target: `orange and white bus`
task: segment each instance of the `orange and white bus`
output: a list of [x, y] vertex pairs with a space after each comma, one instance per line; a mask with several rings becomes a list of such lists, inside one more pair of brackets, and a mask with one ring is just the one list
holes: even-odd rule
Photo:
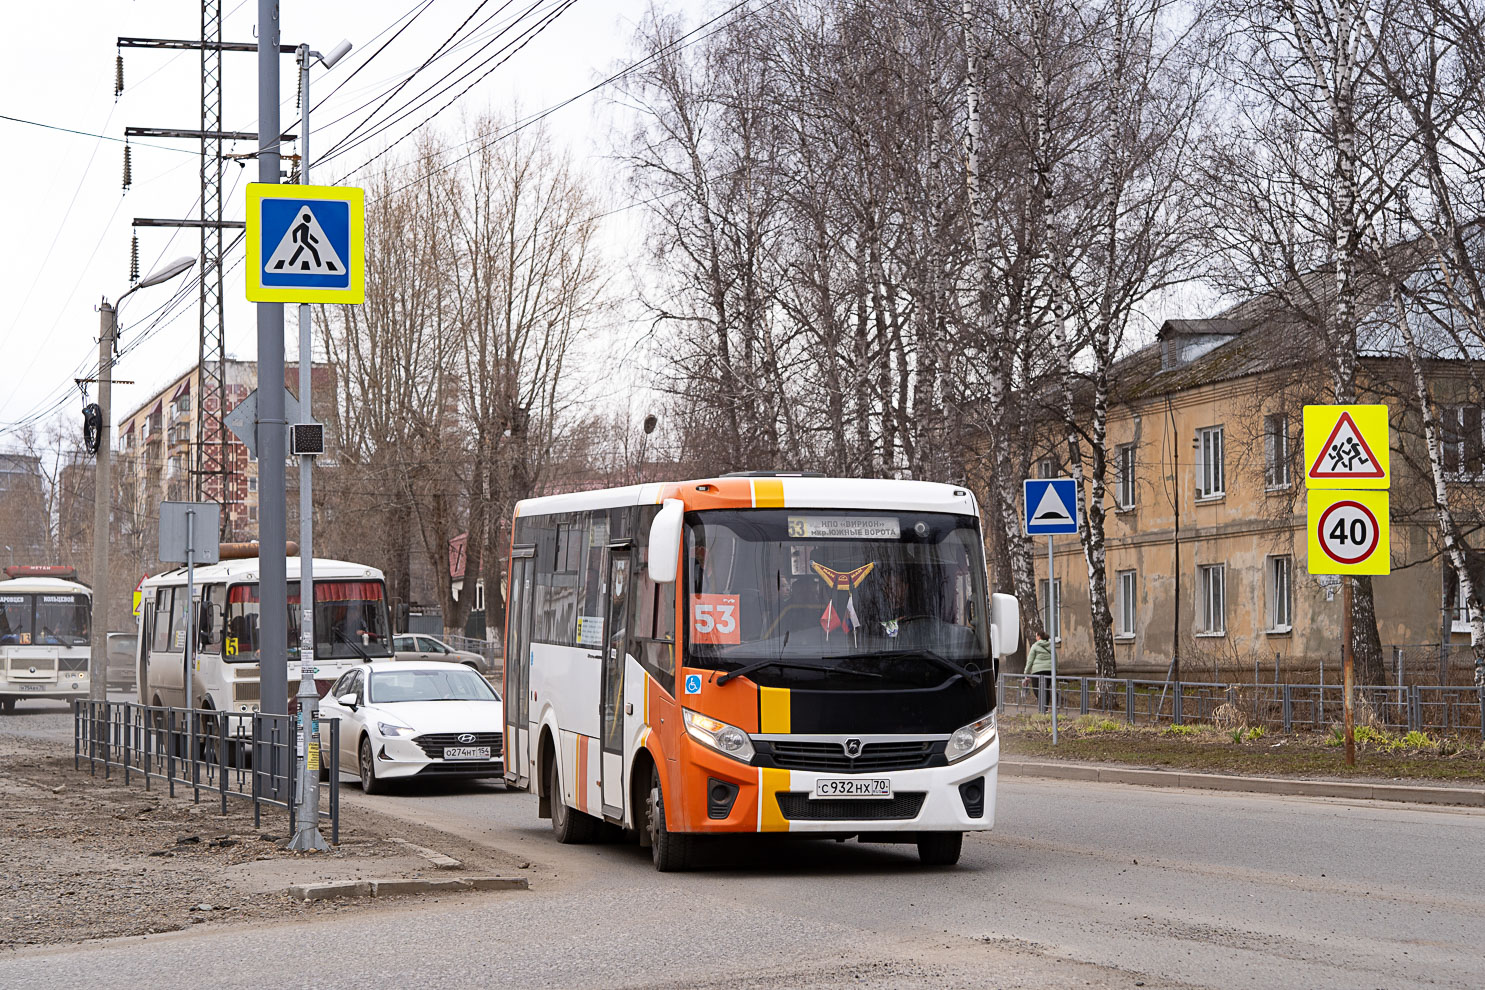
[[519, 502], [513, 524], [505, 662], [507, 779], [515, 786], [533, 786], [560, 842], [586, 841], [606, 826], [622, 828], [650, 847], [659, 870], [685, 869], [697, 834], [781, 832], [915, 844], [924, 863], [953, 864], [959, 857], [963, 833], [993, 827], [998, 754], [994, 658], [1015, 649], [1020, 624], [1014, 598], [988, 594], [978, 506], [967, 488], [921, 482], [755, 474], [548, 496]]

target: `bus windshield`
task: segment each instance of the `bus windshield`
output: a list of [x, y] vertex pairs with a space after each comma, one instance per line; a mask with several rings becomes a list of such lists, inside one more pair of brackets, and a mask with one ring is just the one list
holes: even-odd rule
[[686, 554], [687, 654], [690, 665], [728, 670], [770, 659], [789, 659], [792, 670], [854, 674], [884, 687], [883, 681], [929, 686], [961, 673], [990, 669], [981, 537], [975, 517], [903, 511], [756, 509], [688, 513]]
[[62, 594], [0, 594], [0, 645], [51, 645], [69, 647], [82, 646], [90, 644], [90, 621], [91, 603], [86, 595], [66, 593]]
[[[383, 585], [377, 580], [315, 580], [315, 624], [316, 654], [319, 659], [361, 659], [384, 658], [392, 655]], [[225, 615], [225, 657], [233, 662], [256, 662], [259, 658], [259, 585], [240, 584], [229, 587]], [[292, 580], [288, 585], [287, 647], [291, 658], [298, 659], [300, 641], [300, 584]]]

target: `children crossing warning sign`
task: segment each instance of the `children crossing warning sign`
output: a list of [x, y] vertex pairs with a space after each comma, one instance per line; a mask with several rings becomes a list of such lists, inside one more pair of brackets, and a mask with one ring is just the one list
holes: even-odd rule
[[1307, 487], [1323, 489], [1385, 489], [1389, 487], [1389, 431], [1386, 405], [1317, 406], [1304, 406], [1304, 438]]
[[357, 303], [364, 301], [364, 191], [358, 188], [256, 183], [248, 185], [246, 297], [252, 302]]

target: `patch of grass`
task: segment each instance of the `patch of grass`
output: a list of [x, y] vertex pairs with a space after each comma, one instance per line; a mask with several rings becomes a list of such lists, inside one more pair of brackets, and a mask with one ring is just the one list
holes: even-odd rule
[[1179, 725], [1173, 724], [1164, 728], [1161, 732], [1162, 736], [1180, 737], [1195, 736], [1201, 734], [1202, 725], [1185, 724]]

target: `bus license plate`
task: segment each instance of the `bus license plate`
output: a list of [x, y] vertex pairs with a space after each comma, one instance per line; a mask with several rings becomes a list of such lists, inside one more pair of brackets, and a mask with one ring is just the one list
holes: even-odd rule
[[816, 799], [835, 798], [892, 798], [891, 780], [883, 778], [870, 779], [853, 778], [818, 778], [815, 783], [812, 797]]
[[47, 690], [47, 685], [43, 684], [31, 684], [24, 683], [16, 685], [20, 690], [26, 692], [41, 692]]
[[443, 758], [447, 760], [468, 760], [479, 759], [488, 760], [491, 756], [491, 747], [486, 746], [482, 747], [444, 747]]

